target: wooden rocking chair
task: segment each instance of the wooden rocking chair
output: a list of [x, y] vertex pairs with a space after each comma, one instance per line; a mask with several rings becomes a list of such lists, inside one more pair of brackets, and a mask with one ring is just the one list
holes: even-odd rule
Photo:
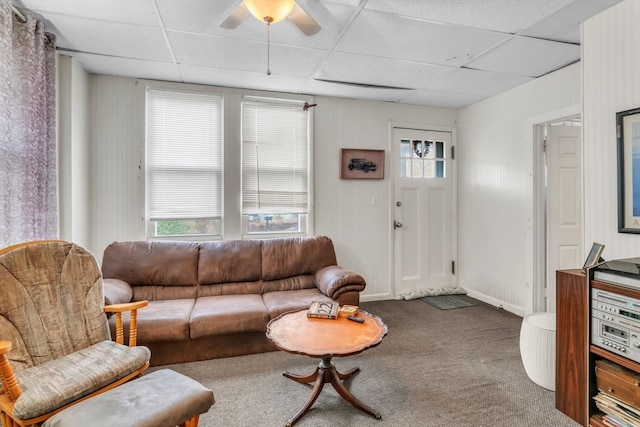
[[[101, 272], [94, 257], [86, 250], [72, 243], [61, 241], [35, 241], [16, 245], [0, 250], [0, 381], [0, 420], [3, 427], [37, 426], [56, 413], [75, 403], [106, 391], [137, 377], [149, 366], [150, 352], [147, 347], [136, 347], [137, 329], [137, 310], [147, 305], [146, 301], [105, 306], [103, 293]], [[129, 346], [124, 345], [124, 335], [121, 316], [124, 311], [131, 311]], [[106, 312], [116, 313], [116, 341], [111, 341]]]

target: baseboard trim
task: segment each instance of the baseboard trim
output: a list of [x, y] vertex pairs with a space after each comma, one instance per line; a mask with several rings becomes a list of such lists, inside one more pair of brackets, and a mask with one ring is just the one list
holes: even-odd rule
[[495, 298], [486, 295], [466, 288], [462, 288], [467, 291], [468, 296], [493, 306], [497, 308], [502, 309], [517, 315], [521, 317], [524, 317], [525, 312], [524, 308], [510, 304]]
[[360, 301], [363, 302], [369, 302], [376, 301], [389, 300], [393, 299], [392, 295], [388, 293], [383, 293], [385, 294], [377, 294], [365, 295], [361, 294], [360, 297]]

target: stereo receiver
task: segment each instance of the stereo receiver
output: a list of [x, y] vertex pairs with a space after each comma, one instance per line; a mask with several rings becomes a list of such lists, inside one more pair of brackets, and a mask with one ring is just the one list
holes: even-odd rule
[[591, 317], [591, 343], [612, 352], [640, 363], [640, 300], [603, 290], [592, 288], [591, 293], [592, 300]]

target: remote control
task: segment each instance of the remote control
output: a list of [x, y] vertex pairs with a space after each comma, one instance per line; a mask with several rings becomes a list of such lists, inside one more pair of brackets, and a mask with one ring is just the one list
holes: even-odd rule
[[347, 319], [352, 321], [360, 323], [364, 323], [365, 321], [365, 319], [361, 318], [351, 315], [346, 317], [348, 318]]

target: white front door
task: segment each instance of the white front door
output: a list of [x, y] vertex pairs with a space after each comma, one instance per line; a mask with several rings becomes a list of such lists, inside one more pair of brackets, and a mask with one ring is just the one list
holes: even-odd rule
[[556, 312], [556, 283], [555, 278], [556, 270], [580, 268], [584, 264], [582, 234], [582, 183], [581, 160], [581, 128], [577, 126], [548, 126], [547, 149], [548, 198], [547, 213], [547, 228], [546, 287], [547, 311]]
[[452, 141], [452, 134], [447, 132], [394, 128], [393, 139], [393, 149], [394, 193], [393, 204], [395, 295], [413, 291], [454, 286], [453, 263], [454, 259], [453, 176], [453, 166], [451, 157]]

